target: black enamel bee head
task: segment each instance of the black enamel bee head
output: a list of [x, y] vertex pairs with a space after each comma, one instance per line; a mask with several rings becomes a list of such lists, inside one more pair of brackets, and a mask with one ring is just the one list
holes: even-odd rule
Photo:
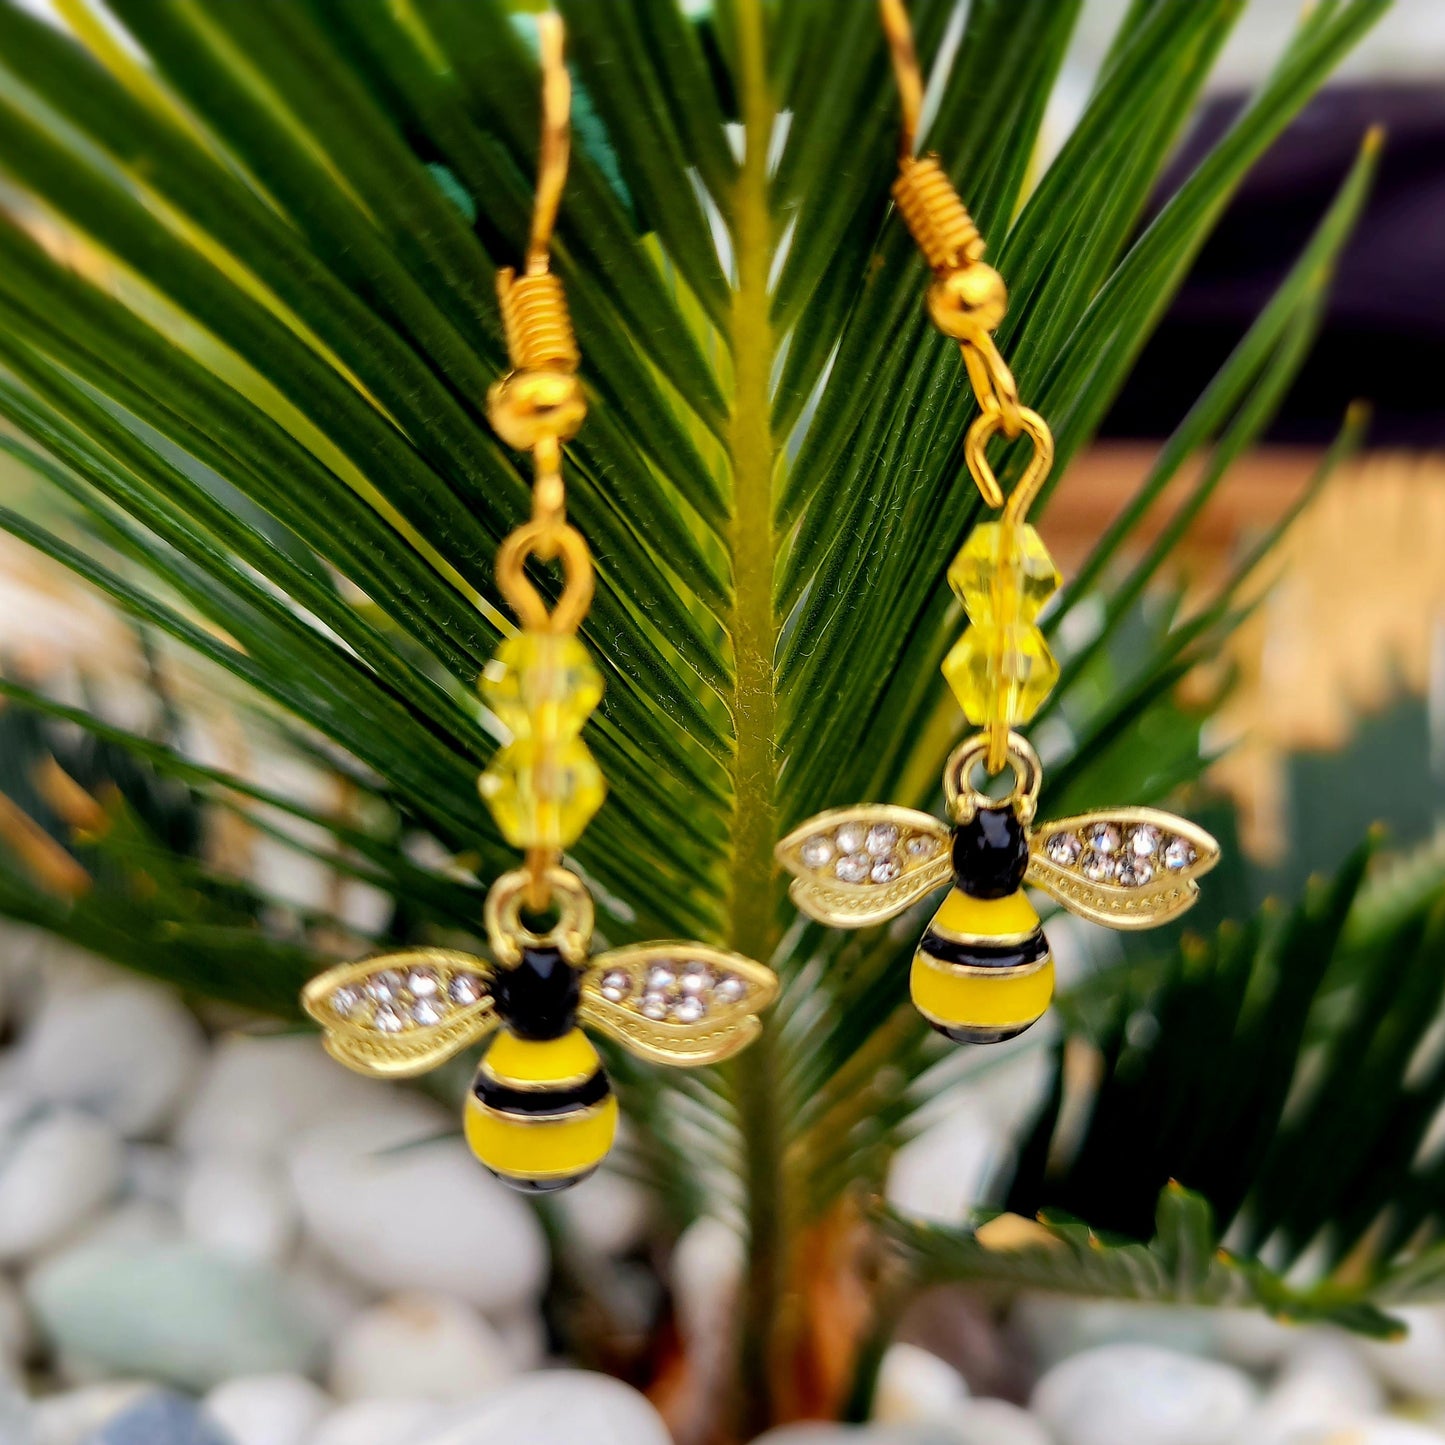
[[954, 883], [959, 890], [973, 897], [991, 899], [1006, 897], [1021, 888], [1029, 862], [1028, 835], [1011, 802], [999, 805], [978, 808], [969, 819], [953, 826], [951, 843], [951, 860]]
[[502, 1022], [521, 1039], [540, 1041], [561, 1038], [574, 1026], [581, 993], [581, 971], [569, 963], [558, 947], [524, 945], [519, 960], [513, 967], [497, 967], [492, 976], [492, 989], [496, 1010]]

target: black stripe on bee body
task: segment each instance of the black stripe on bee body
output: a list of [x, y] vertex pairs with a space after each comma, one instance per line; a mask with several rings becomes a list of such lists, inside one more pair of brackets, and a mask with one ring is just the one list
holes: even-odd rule
[[1042, 929], [1036, 928], [1023, 940], [1006, 942], [962, 941], [949, 938], [931, 929], [926, 932], [920, 944], [920, 950], [934, 960], [947, 965], [989, 969], [1014, 969], [1041, 963], [1049, 957], [1050, 950]]
[[1002, 1027], [973, 1027], [930, 1020], [932, 1027], [955, 1043], [985, 1045], [1002, 1042], [1020, 1035], [1033, 1025], [1034, 1021]]
[[492, 1171], [493, 1175], [513, 1190], [523, 1194], [544, 1195], [563, 1191], [589, 1178], [596, 1172], [597, 1165], [574, 1174], [554, 1177], [527, 1177], [502, 1174]]
[[541, 1088], [523, 1088], [502, 1082], [480, 1070], [473, 1086], [474, 1095], [483, 1106], [497, 1112], [534, 1118], [574, 1113], [602, 1103], [612, 1092], [605, 1072], [600, 1068], [580, 1084]]

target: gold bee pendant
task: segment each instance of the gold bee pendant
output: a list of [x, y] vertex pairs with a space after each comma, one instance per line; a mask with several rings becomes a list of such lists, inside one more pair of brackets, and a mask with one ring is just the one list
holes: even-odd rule
[[945, 885], [952, 885], [915, 952], [909, 980], [913, 1003], [934, 1028], [957, 1042], [992, 1043], [1019, 1034], [1044, 1014], [1053, 993], [1053, 960], [1037, 913], [1022, 890], [1025, 883], [1040, 888], [1079, 916], [1118, 929], [1143, 929], [1163, 924], [1188, 909], [1198, 896], [1197, 880], [1218, 862], [1218, 845], [1203, 829], [1164, 811], [1140, 807], [1100, 811], [1034, 826], [1041, 771], [1035, 750], [1015, 732], [1006, 743], [1015, 787], [1001, 802], [974, 789], [970, 778], [985, 759], [988, 739], [981, 733], [959, 745], [949, 760], [943, 781], [951, 826], [923, 812], [894, 805], [865, 805], [822, 812], [780, 841], [777, 858], [793, 876], [789, 895], [806, 915], [829, 926], [855, 928], [887, 921]]
[[425, 1072], [489, 1035], [493, 1037], [477, 1068], [464, 1108], [464, 1133], [476, 1158], [511, 1186], [536, 1193], [565, 1188], [590, 1174], [612, 1148], [618, 1107], [599, 1055], [580, 1025], [593, 1029], [649, 1062], [686, 1067], [719, 1062], [747, 1045], [760, 1027], [757, 1013], [773, 999], [777, 984], [771, 971], [739, 955], [693, 942], [657, 942], [590, 955], [593, 909], [586, 888], [574, 874], [558, 866], [546, 879], [560, 917], [546, 933], [531, 932], [519, 916], [530, 880], [522, 869], [500, 877], [487, 897], [486, 924], [494, 964], [462, 951], [422, 948], [338, 966], [311, 980], [302, 996], [305, 1009], [322, 1026], [324, 1047], [339, 1062], [363, 1073], [400, 1078]]
[[[980, 409], [965, 438], [964, 461], [986, 504], [1002, 514], [974, 528], [947, 573], [971, 623], [944, 660], [943, 671], [975, 733], [954, 749], [944, 773], [948, 823], [903, 806], [868, 805], [822, 812], [780, 841], [776, 857], [793, 876], [790, 895], [805, 914], [830, 926], [855, 928], [888, 920], [949, 882], [953, 885], [913, 955], [910, 985], [913, 1002], [934, 1027], [957, 1042], [989, 1043], [1017, 1035], [1042, 1016], [1053, 994], [1053, 959], [1039, 919], [1022, 886], [1036, 885], [1078, 915], [1114, 928], [1139, 929], [1163, 924], [1189, 908], [1198, 896], [1197, 880], [1218, 862], [1219, 847], [1207, 833], [1182, 818], [1141, 806], [1099, 812], [1034, 826], [1042, 772], [1037, 754], [1014, 728], [1033, 719], [1059, 675], [1037, 618], [1059, 585], [1058, 571], [1026, 514], [1048, 479], [1054, 442], [1044, 418], [1020, 404], [1017, 385], [992, 336], [1008, 308], [1004, 279], [982, 260], [985, 244], [937, 156], [912, 154], [924, 88], [902, 0], [879, 0], [903, 99], [902, 145], [894, 194], [898, 211], [933, 271], [926, 307], [937, 328], [958, 342]], [[1032, 456], [1007, 500], [989, 463], [985, 447], [999, 433], [1031, 442]], [[993, 776], [1012, 771], [1012, 788], [1000, 801], [974, 785], [979, 770]]]
[[[560, 279], [549, 270], [549, 238], [567, 167], [569, 95], [559, 19], [549, 14], [539, 21], [544, 78], [541, 165], [532, 234], [524, 272], [501, 271], [497, 291], [513, 369], [488, 394], [489, 416], [504, 442], [534, 455], [533, 515], [503, 541], [496, 566], [497, 586], [522, 625], [502, 642], [480, 681], [483, 694], [508, 738], [478, 783], [503, 837], [524, 854], [524, 866], [499, 877], [486, 896], [485, 921], [492, 961], [450, 949], [418, 948], [330, 968], [306, 985], [302, 1006], [322, 1026], [324, 1047], [340, 1063], [365, 1074], [415, 1076], [491, 1035], [465, 1103], [463, 1129], [473, 1152], [498, 1178], [524, 1191], [557, 1191], [587, 1176], [609, 1152], [617, 1129], [618, 1102], [584, 1025], [652, 1063], [688, 1067], [723, 1061], [751, 1041], [778, 986], [772, 972], [748, 958], [694, 942], [657, 942], [591, 955], [594, 909], [586, 886], [561, 860], [605, 800], [605, 779], [580, 734], [603, 695], [603, 680], [578, 634], [595, 587], [592, 558], [583, 535], [567, 520], [561, 449], [583, 423], [587, 401], [576, 374], [580, 359]], [[551, 609], [526, 573], [529, 562], [560, 564], [565, 584]], [[523, 912], [533, 921], [555, 917], [542, 933], [524, 923]]]

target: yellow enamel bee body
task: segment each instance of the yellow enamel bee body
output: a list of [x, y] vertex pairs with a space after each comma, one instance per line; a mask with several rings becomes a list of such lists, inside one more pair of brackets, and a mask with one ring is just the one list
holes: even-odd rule
[[944, 779], [952, 827], [923, 812], [892, 805], [865, 805], [819, 813], [778, 844], [778, 859], [793, 876], [790, 896], [806, 915], [832, 927], [856, 928], [889, 920], [949, 882], [953, 886], [919, 942], [910, 971], [910, 991], [915, 1005], [932, 1026], [956, 1042], [991, 1043], [1019, 1034], [1044, 1015], [1053, 993], [1053, 960], [1037, 913], [1022, 890], [1026, 883], [1046, 891], [1075, 914], [1120, 930], [1156, 927], [1186, 911], [1198, 897], [1197, 880], [1218, 862], [1219, 847], [1204, 829], [1164, 811], [1139, 807], [1100, 811], [1032, 827], [1040, 776], [1038, 758], [1023, 738], [1011, 733], [1008, 750], [1016, 781], [1011, 796], [998, 802], [974, 791], [966, 780], [981, 758], [984, 739], [973, 739], [955, 752]]
[[578, 1025], [587, 1024], [650, 1062], [687, 1066], [716, 1062], [746, 1046], [760, 1028], [756, 1015], [777, 992], [773, 973], [741, 955], [691, 942], [647, 943], [589, 956], [592, 916], [591, 900], [574, 875], [557, 868], [549, 879], [562, 916], [545, 935], [529, 932], [516, 916], [526, 874], [503, 875], [487, 899], [488, 934], [496, 965], [466, 952], [422, 948], [335, 967], [312, 980], [303, 994], [304, 1008], [324, 1028], [324, 1046], [339, 1062], [362, 1073], [399, 1078], [423, 1072], [493, 1033], [465, 1102], [464, 1127], [469, 1146], [484, 1166], [513, 1187], [536, 1193], [564, 1188], [591, 1173], [608, 1153], [616, 1131], [618, 1106], [597, 1050]]

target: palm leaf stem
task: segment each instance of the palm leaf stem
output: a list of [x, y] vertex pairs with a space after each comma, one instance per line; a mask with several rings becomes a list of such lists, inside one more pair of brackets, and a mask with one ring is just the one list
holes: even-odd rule
[[[773, 862], [776, 781], [773, 574], [775, 562], [772, 489], [776, 455], [771, 419], [770, 365], [774, 351], [769, 284], [773, 238], [769, 199], [768, 156], [775, 111], [768, 86], [761, 0], [741, 0], [735, 13], [745, 148], [732, 203], [736, 283], [727, 323], [736, 381], [728, 429], [734, 488], [729, 536], [734, 572], [734, 604], [729, 629], [733, 643], [735, 684], [731, 699], [735, 744], [730, 893], [731, 947], [749, 956], [769, 960], [778, 941]], [[785, 1193], [780, 1123], [775, 1093], [777, 1053], [774, 1029], [768, 1023], [734, 1076], [744, 1144], [749, 1251], [740, 1316], [741, 1392], [749, 1434], [766, 1427], [771, 1416], [774, 1339], [785, 1275]]]

